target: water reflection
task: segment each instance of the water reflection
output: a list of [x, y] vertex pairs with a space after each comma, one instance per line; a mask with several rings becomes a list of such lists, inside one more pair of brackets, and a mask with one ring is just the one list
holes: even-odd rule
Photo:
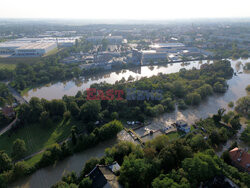
[[[194, 67], [199, 69], [201, 64], [197, 61], [186, 63], [178, 63], [170, 64], [171, 66], [166, 65], [162, 66], [161, 65], [157, 66], [145, 66], [119, 70], [108, 72], [96, 74], [92, 76], [87, 76], [83, 77], [79, 80], [73, 79], [69, 81], [54, 83], [56, 84], [50, 84], [37, 88], [31, 90], [27, 92], [24, 96], [25, 99], [29, 100], [33, 97], [45, 98], [49, 100], [54, 99], [60, 99], [65, 95], [74, 96], [80, 90], [85, 90], [95, 83], [108, 82], [106, 83], [114, 84], [117, 80], [121, 80], [123, 78], [127, 80], [131, 76], [137, 80], [143, 77], [148, 77], [162, 73], [168, 74], [171, 73], [179, 72], [180, 69], [184, 67], [187, 69], [191, 69]], [[208, 61], [203, 61], [204, 63]]]
[[[205, 118], [217, 112], [218, 109], [223, 107], [228, 110], [232, 110], [226, 105], [231, 101], [236, 101], [237, 99], [246, 95], [246, 87], [250, 82], [250, 74], [242, 70], [243, 66], [237, 67], [236, 66], [237, 61], [232, 61], [232, 66], [236, 72], [241, 72], [243, 73], [233, 77], [228, 81], [229, 89], [225, 94], [214, 94], [213, 96], [209, 97], [198, 106], [194, 107], [190, 107], [186, 110], [182, 111], [176, 110], [171, 113], [167, 113], [153, 119], [151, 124], [146, 127], [147, 128], [156, 130], [167, 126], [176, 121], [181, 119], [186, 121], [190, 124], [201, 118]], [[120, 80], [123, 76], [126, 80], [130, 75], [136, 78], [140, 78], [144, 76], [148, 76], [157, 75], [159, 72], [166, 73], [178, 72], [180, 68], [182, 68], [181, 64], [170, 64], [170, 66], [154, 66], [154, 70], [152, 72], [148, 67], [144, 67], [133, 69], [123, 70], [99, 75], [92, 77], [81, 79], [82, 85], [76, 84], [76, 81], [70, 81], [63, 85], [63, 83], [59, 83], [53, 84], [47, 87], [38, 88], [37, 91], [29, 91], [28, 99], [32, 96], [44, 97], [48, 99], [57, 98], [61, 98], [64, 94], [71, 95], [76, 94], [78, 90], [81, 90], [86, 88], [93, 83], [105, 81], [109, 83], [113, 83], [117, 80]], [[117, 140], [109, 140], [111, 141], [103, 142], [96, 147], [75, 155], [57, 163], [55, 166], [42, 169], [33, 174], [29, 177], [23, 179], [15, 183], [10, 187], [32, 187], [30, 188], [48, 187], [60, 180], [62, 175], [69, 171], [75, 170], [73, 171], [79, 172], [86, 161], [91, 157], [99, 157], [103, 155], [106, 147], [109, 147], [117, 143]], [[133, 139], [123, 130], [118, 136], [118, 140], [126, 140], [133, 141]], [[201, 64], [198, 62], [194, 62], [189, 65], [186, 65], [185, 68], [190, 69], [193, 67], [199, 68]], [[145, 128], [144, 128], [135, 131], [142, 136], [145, 132]], [[250, 60], [241, 60], [243, 65]]]

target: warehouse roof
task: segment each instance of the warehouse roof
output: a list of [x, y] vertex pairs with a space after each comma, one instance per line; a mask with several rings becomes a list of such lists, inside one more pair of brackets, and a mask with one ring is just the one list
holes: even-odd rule
[[17, 49], [19, 49], [23, 50], [24, 49], [45, 49], [51, 46], [56, 44], [57, 43], [53, 43], [49, 42], [51, 43], [32, 43], [21, 46]]

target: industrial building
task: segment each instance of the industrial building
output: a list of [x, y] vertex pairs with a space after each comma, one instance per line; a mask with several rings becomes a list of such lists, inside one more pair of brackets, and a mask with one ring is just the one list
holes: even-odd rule
[[47, 53], [52, 50], [57, 48], [57, 44], [55, 43], [32, 43], [20, 47], [16, 49], [15, 50], [15, 56], [41, 56]]
[[58, 47], [56, 43], [45, 43], [37, 42], [25, 41], [27, 42], [21, 41], [19, 41], [15, 40], [17, 41], [12, 41], [1, 43], [0, 44], [0, 54], [6, 54], [14, 56], [41, 56]]
[[142, 60], [143, 64], [146, 64], [157, 61], [162, 61], [167, 60], [167, 57], [168, 53], [164, 52], [158, 52], [155, 50], [144, 50], [146, 51], [141, 51], [142, 55]]
[[41, 56], [49, 52], [58, 47], [70, 47], [74, 45], [75, 45], [76, 40], [80, 38], [78, 37], [61, 37], [59, 38], [48, 37], [44, 38], [21, 38], [6, 42], [0, 43], [0, 55], [4, 55], [19, 56], [19, 57], [24, 56]]
[[108, 37], [102, 36], [90, 36], [92, 37], [87, 37], [86, 39], [87, 41], [92, 43], [95, 44], [101, 44], [103, 40], [107, 40], [108, 44], [122, 44], [123, 40], [123, 37], [121, 36], [106, 36]]

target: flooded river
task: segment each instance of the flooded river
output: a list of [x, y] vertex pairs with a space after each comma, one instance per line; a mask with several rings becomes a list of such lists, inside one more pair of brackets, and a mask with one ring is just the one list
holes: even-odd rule
[[[80, 78], [82, 79], [55, 83], [33, 89], [27, 92], [24, 96], [25, 100], [29, 100], [33, 97], [45, 98], [49, 100], [54, 99], [61, 99], [65, 95], [72, 96], [76, 95], [78, 91], [82, 91], [85, 90], [95, 83], [99, 83], [104, 82], [108, 83], [113, 84], [117, 81], [121, 80], [123, 78], [128, 79], [131, 75], [135, 80], [144, 77], [149, 77], [155, 75], [159, 73], [164, 73], [166, 74], [179, 72], [181, 68], [191, 69], [194, 67], [199, 69], [200, 65], [202, 64], [197, 61], [193, 61], [195, 62], [190, 62], [185, 64], [181, 63], [177, 63], [160, 66], [147, 66], [137, 67], [129, 69], [123, 69], [118, 71], [108, 72], [103, 73], [94, 75], [95, 76]], [[204, 63], [208, 61], [203, 61]]]
[[[191, 123], [201, 118], [205, 118], [217, 112], [218, 109], [223, 107], [230, 110], [226, 105], [231, 101], [236, 101], [237, 99], [246, 95], [245, 87], [250, 83], [250, 75], [242, 70], [242, 66], [235, 66], [239, 60], [236, 61], [232, 61], [232, 66], [236, 72], [242, 72], [228, 81], [229, 87], [228, 91], [224, 94], [215, 94], [204, 101], [197, 107], [190, 107], [189, 109], [182, 111], [177, 110], [171, 113], [167, 113], [153, 119], [151, 124], [146, 127], [150, 129], [159, 129], [171, 124], [171, 123], [181, 119]], [[29, 91], [25, 97], [29, 99], [33, 96], [49, 99], [60, 98], [64, 95], [75, 95], [80, 90], [84, 90], [94, 83], [99, 83], [105, 81], [108, 83], [113, 83], [117, 80], [121, 80], [123, 76], [126, 80], [131, 75], [135, 78], [139, 79], [139, 77], [156, 75], [161, 72], [164, 73], [170, 73], [177, 72], [182, 68], [190, 69], [193, 67], [199, 68], [201, 64], [198, 62], [190, 62], [190, 64], [185, 66], [181, 63], [165, 66], [158, 66], [144, 67], [116, 72], [113, 72], [105, 74], [101, 74], [94, 77], [84, 78], [79, 82], [73, 81], [62, 83], [61, 82]], [[40, 170], [28, 177], [16, 182], [11, 187], [39, 188], [45, 187], [49, 187], [61, 179], [62, 175], [69, 171], [75, 170], [78, 174], [85, 163], [89, 158], [102, 156], [106, 147], [109, 147], [117, 143], [119, 139], [124, 140], [133, 140], [128, 135], [122, 132], [118, 135], [118, 139], [114, 139], [100, 144], [96, 147], [74, 155], [58, 163], [52, 167], [48, 167]], [[145, 132], [145, 127], [135, 131], [142, 136]], [[241, 60], [242, 63], [249, 62], [250, 60]]]

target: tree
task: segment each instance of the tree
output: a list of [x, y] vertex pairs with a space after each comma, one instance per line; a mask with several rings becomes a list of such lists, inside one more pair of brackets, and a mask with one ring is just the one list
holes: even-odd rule
[[77, 118], [79, 114], [80, 110], [76, 102], [70, 102], [69, 106], [69, 110], [74, 117]]
[[249, 111], [250, 103], [250, 95], [243, 97], [237, 100], [235, 110], [239, 113], [249, 118], [250, 116], [250, 109]]
[[201, 96], [197, 93], [189, 93], [186, 98], [186, 103], [190, 105], [198, 105], [201, 101]]
[[250, 124], [248, 124], [244, 131], [242, 133], [240, 137], [241, 141], [242, 140], [249, 145], [250, 145]]
[[72, 134], [71, 138], [72, 136], [72, 141], [73, 145], [76, 145], [77, 141], [77, 139], [76, 130], [74, 126], [73, 126], [71, 130], [71, 136]]
[[223, 108], [222, 108], [218, 110], [218, 113], [213, 115], [213, 119], [215, 123], [219, 123], [221, 120], [223, 115], [226, 110]]
[[184, 87], [184, 83], [183, 83], [180, 81], [175, 81], [173, 84], [173, 90], [174, 94], [178, 97], [182, 97], [185, 96], [186, 92]]
[[63, 116], [63, 115], [66, 110], [66, 106], [64, 101], [63, 100], [59, 100], [55, 99], [51, 101], [50, 106], [50, 114], [53, 116]]
[[62, 181], [66, 182], [68, 184], [77, 183], [77, 178], [78, 180], [76, 172], [73, 171], [69, 173], [62, 177]]
[[89, 121], [93, 121], [93, 122], [98, 120], [100, 116], [99, 115], [99, 114], [101, 110], [101, 106], [99, 101], [95, 101], [91, 100], [92, 101], [87, 101], [86, 103], [81, 106], [80, 115], [80, 116], [82, 120], [87, 122]]
[[23, 177], [29, 172], [29, 165], [24, 161], [20, 161], [16, 163], [14, 167], [14, 174], [16, 178]]
[[147, 186], [148, 179], [146, 179], [148, 171], [150, 168], [150, 164], [146, 163], [147, 162], [143, 159], [136, 159], [136, 158], [132, 156], [130, 157], [125, 157], [124, 161], [121, 167], [120, 172], [119, 181], [126, 187], [147, 187], [146, 184]]
[[47, 125], [48, 124], [50, 119], [49, 114], [47, 111], [43, 111], [40, 116], [40, 121], [42, 124]]
[[113, 112], [111, 115], [112, 120], [116, 120], [115, 119], [117, 120], [119, 118], [119, 114], [117, 112]]
[[224, 93], [226, 90], [227, 89], [223, 86], [224, 85], [219, 82], [216, 82], [213, 87], [214, 91], [215, 92], [220, 93]]
[[238, 115], [234, 116], [230, 121], [230, 123], [233, 129], [237, 131], [238, 130], [241, 128], [240, 119]]
[[88, 160], [85, 164], [83, 169], [80, 173], [80, 178], [83, 179], [86, 175], [92, 171], [97, 164], [99, 164], [99, 162], [100, 162], [98, 158], [92, 158]]
[[27, 153], [26, 145], [24, 141], [25, 140], [17, 139], [16, 139], [13, 144], [12, 152], [12, 156], [14, 160], [17, 160], [25, 156], [26, 151]]
[[189, 182], [185, 179], [183, 178], [180, 183], [180, 184], [175, 181], [172, 179], [168, 177], [168, 175], [161, 174], [161, 175], [153, 180], [152, 185], [153, 188], [165, 188], [169, 187], [174, 188], [188, 188], [190, 187]]
[[10, 157], [5, 153], [2, 151], [0, 151], [0, 174], [4, 172], [5, 171], [7, 171], [11, 169], [12, 167], [12, 161]]
[[81, 182], [80, 181], [79, 188], [92, 188], [92, 180], [88, 177], [84, 178]]
[[70, 188], [68, 184], [67, 183], [63, 181], [60, 181], [56, 183], [56, 184], [51, 187], [52, 188]]
[[215, 160], [212, 156], [202, 153], [198, 153], [192, 158], [188, 158], [183, 161], [182, 164], [183, 169], [188, 173], [188, 178], [192, 185], [192, 187], [197, 187], [201, 181], [204, 181], [214, 177], [216, 175], [220, 174], [221, 170], [219, 166], [216, 164]]
[[191, 139], [190, 144], [193, 150], [197, 151], [201, 151], [204, 150], [208, 148], [208, 146], [205, 141], [202, 135], [198, 134], [196, 135]]

